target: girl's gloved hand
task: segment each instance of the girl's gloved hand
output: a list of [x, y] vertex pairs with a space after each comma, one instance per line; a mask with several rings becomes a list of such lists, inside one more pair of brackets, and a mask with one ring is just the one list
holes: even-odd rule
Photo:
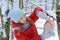
[[48, 20], [47, 19], [44, 25], [45, 26], [48, 22], [52, 27], [54, 24], [53, 20], [49, 19]]
[[51, 34], [53, 32], [54, 28], [54, 21], [50, 19], [49, 19], [45, 22], [44, 26], [45, 32], [49, 34]]

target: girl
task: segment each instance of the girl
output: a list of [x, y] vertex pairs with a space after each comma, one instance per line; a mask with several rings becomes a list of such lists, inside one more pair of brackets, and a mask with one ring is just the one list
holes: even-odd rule
[[11, 16], [12, 22], [12, 27], [14, 31], [13, 30], [14, 36], [15, 36], [17, 40], [42, 40], [40, 35], [38, 33], [36, 28], [35, 23], [39, 18], [39, 17], [45, 19], [50, 23], [51, 23], [50, 19], [49, 21], [47, 16], [44, 12], [43, 14], [43, 9], [39, 7], [35, 8], [34, 11], [29, 15], [31, 16], [26, 17], [26, 16], [23, 9], [15, 8], [11, 10], [10, 11], [8, 15], [10, 18]]

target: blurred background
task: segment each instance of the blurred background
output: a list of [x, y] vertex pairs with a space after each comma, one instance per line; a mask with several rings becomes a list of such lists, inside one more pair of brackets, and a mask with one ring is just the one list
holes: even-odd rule
[[59, 38], [60, 40], [60, 0], [57, 0], [56, 3], [56, 9], [57, 19], [57, 23], [58, 27], [57, 25], [58, 29]]
[[[16, 38], [14, 37], [14, 35], [13, 35], [13, 31], [11, 26], [11, 19], [8, 19], [7, 15], [6, 15], [7, 13], [6, 13], [7, 10], [10, 10], [14, 8], [21, 8], [21, 9], [23, 8], [25, 11], [27, 11], [27, 14], [26, 14], [27, 16], [30, 15], [30, 14], [34, 10], [35, 7], [37, 7], [37, 5], [42, 6], [43, 8], [48, 11], [48, 10], [51, 10], [53, 12], [52, 15], [56, 17], [56, 20], [54, 20], [54, 23], [55, 23], [54, 32], [56, 34], [54, 36], [52, 36], [44, 40], [59, 40], [60, 37], [59, 37], [60, 36], [60, 0], [0, 0], [0, 40], [16, 40]], [[40, 18], [37, 22], [35, 23], [37, 27], [36, 27], [38, 31], [39, 35], [43, 33], [44, 29], [43, 30], [44, 26], [43, 26], [46, 20], [44, 20]], [[53, 14], [56, 14], [56, 15]], [[36, 4], [38, 4], [36, 5]], [[56, 16], [57, 15], [57, 16]]]

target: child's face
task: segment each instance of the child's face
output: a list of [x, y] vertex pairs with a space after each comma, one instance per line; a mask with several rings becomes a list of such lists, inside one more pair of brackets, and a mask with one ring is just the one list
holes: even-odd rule
[[23, 24], [26, 23], [26, 15], [23, 15], [20, 20], [19, 22]]

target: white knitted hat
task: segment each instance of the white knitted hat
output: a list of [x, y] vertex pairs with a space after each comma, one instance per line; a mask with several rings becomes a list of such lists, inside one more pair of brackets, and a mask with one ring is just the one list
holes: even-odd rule
[[18, 23], [22, 16], [25, 14], [23, 9], [15, 8], [13, 8], [13, 9], [9, 11], [8, 17], [9, 17], [16, 23]]

